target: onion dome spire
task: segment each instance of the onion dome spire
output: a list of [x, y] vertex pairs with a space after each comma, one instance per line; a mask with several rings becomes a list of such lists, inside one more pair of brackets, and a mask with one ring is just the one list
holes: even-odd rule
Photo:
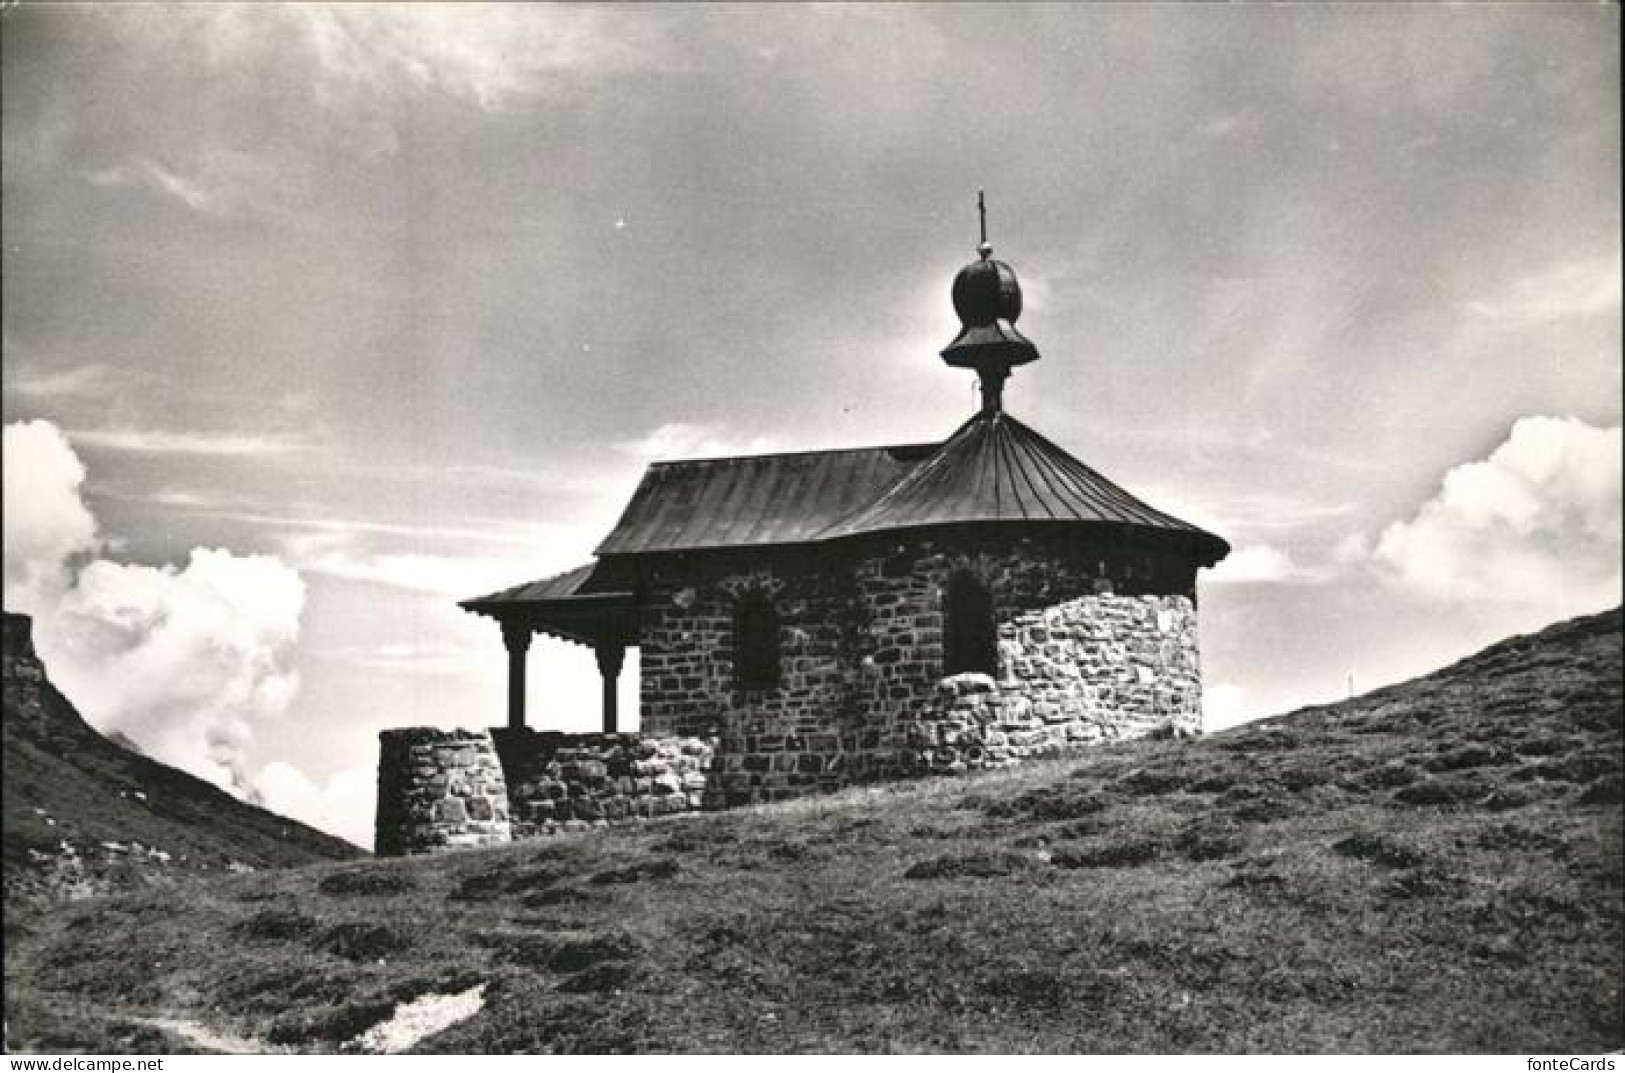
[[1013, 327], [1022, 310], [1022, 294], [1016, 275], [1008, 264], [991, 258], [993, 250], [987, 239], [984, 192], [978, 190], [978, 205], [981, 227], [981, 241], [977, 251], [980, 258], [960, 270], [952, 285], [952, 301], [963, 328], [940, 356], [949, 366], [975, 369], [980, 380], [983, 413], [1001, 412], [1003, 385], [1013, 367], [1039, 359], [1037, 348]]

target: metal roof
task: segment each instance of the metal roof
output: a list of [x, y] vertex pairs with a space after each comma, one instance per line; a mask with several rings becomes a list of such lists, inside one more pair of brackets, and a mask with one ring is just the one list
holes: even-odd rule
[[821, 532], [867, 503], [937, 448], [934, 443], [658, 463], [650, 465], [617, 524], [595, 551], [599, 555], [804, 543], [818, 539]]
[[864, 534], [925, 526], [977, 522], [1063, 522], [1135, 527], [1189, 534], [1203, 559], [1216, 561], [1228, 552], [1227, 543], [1197, 527], [1147, 505], [1008, 414], [983, 412], [973, 417], [940, 446], [925, 444], [651, 464], [616, 526], [595, 551], [599, 556], [817, 542]]
[[[1177, 534], [1206, 566], [1229, 554], [1225, 540], [1147, 505], [1007, 413], [983, 411], [965, 423], [942, 445], [922, 444], [656, 463], [649, 467], [615, 527], [595, 551], [599, 556], [814, 543], [919, 527], [996, 522], [1065, 523]], [[591, 563], [570, 571], [461, 603], [466, 610], [487, 614], [527, 607], [540, 628], [572, 634], [601, 632], [631, 599]]]
[[501, 603], [535, 602], [570, 598], [586, 594], [587, 583], [594, 573], [597, 563], [589, 563], [563, 573], [545, 578], [520, 584], [501, 591], [461, 602], [460, 606], [474, 610], [479, 605]]
[[500, 619], [514, 617], [529, 624], [532, 629], [584, 644], [606, 641], [620, 643], [635, 631], [632, 593], [624, 591], [612, 591], [597, 572], [598, 564], [590, 563], [564, 573], [525, 583], [494, 593], [460, 602], [459, 606], [468, 611]]
[[1229, 552], [1225, 541], [1185, 521], [1150, 507], [1007, 413], [985, 411], [974, 416], [928, 458], [902, 476], [868, 504], [819, 535], [826, 540], [862, 534], [926, 526], [981, 522], [1063, 522], [1130, 527], [1183, 533], [1193, 539], [1202, 558], [1214, 563]]

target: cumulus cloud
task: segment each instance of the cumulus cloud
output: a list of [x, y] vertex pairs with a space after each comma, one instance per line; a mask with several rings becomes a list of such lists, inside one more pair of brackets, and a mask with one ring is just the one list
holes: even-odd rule
[[97, 729], [136, 741], [147, 754], [217, 783], [251, 800], [261, 794], [245, 757], [257, 726], [284, 714], [299, 685], [294, 660], [306, 590], [300, 574], [276, 557], [194, 548], [184, 565], [147, 566], [108, 559], [94, 516], [81, 497], [86, 471], [61, 430], [44, 420], [4, 428], [5, 596], [6, 608], [34, 615], [36, 643], [56, 682]]
[[344, 838], [362, 847], [371, 848], [374, 841], [374, 820], [376, 804], [376, 776], [370, 764], [341, 770], [325, 780], [312, 780], [291, 764], [276, 760], [262, 768], [255, 780], [264, 807]]
[[1450, 469], [1436, 494], [1409, 520], [1388, 525], [1376, 543], [1372, 558], [1392, 582], [1420, 596], [1449, 603], [1519, 606], [1530, 611], [1530, 624], [1596, 610], [1621, 600], [1621, 428], [1597, 428], [1575, 418], [1529, 417], [1516, 421], [1508, 438], [1486, 458]]
[[298, 686], [298, 675], [292, 664], [305, 592], [300, 575], [275, 558], [197, 548], [184, 567], [153, 567], [100, 560], [89, 563], [40, 623], [40, 648], [58, 683], [100, 730], [123, 733], [139, 743], [150, 755], [251, 797], [255, 794], [243, 760], [257, 724], [285, 713]]
[[4, 579], [4, 605], [10, 611], [33, 614], [50, 605], [72, 582], [71, 564], [98, 549], [96, 521], [81, 499], [80, 490], [87, 473], [61, 431], [48, 422], [38, 420], [6, 426], [3, 433]]
[[1320, 574], [1300, 566], [1287, 551], [1268, 544], [1256, 544], [1238, 548], [1207, 573], [1206, 581], [1216, 584], [1259, 584], [1304, 582], [1318, 579]]

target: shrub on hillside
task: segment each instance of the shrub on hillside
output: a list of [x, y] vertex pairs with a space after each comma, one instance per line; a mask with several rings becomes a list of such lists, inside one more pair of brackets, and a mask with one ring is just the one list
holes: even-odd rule
[[367, 896], [387, 896], [415, 890], [415, 884], [407, 877], [391, 872], [380, 871], [375, 866], [338, 872], [323, 878], [316, 887], [321, 893], [336, 897]]
[[559, 982], [557, 990], [568, 993], [592, 993], [618, 991], [626, 986], [633, 978], [633, 967], [625, 962], [604, 962], [569, 976]]
[[1042, 822], [1078, 819], [1101, 812], [1110, 807], [1113, 799], [1088, 786], [1057, 784], [1045, 788], [1028, 791], [1013, 798], [987, 800], [982, 807], [987, 816], [1004, 819], [1024, 819]]
[[622, 934], [610, 933], [581, 940], [564, 941], [553, 947], [546, 959], [547, 968], [558, 973], [573, 974], [605, 962], [630, 960], [641, 953], [641, 946], [632, 937]]
[[1425, 762], [1424, 766], [1431, 772], [1445, 772], [1490, 766], [1501, 766], [1516, 762], [1516, 755], [1508, 749], [1474, 743], [1437, 754]]
[[409, 936], [387, 925], [367, 922], [348, 922], [335, 925], [327, 929], [314, 944], [316, 949], [355, 961], [370, 961], [391, 955], [412, 945]]
[[1422, 851], [1391, 836], [1378, 832], [1359, 832], [1333, 843], [1331, 848], [1341, 855], [1368, 862], [1396, 868], [1411, 867], [1421, 863], [1425, 856]]
[[1619, 773], [1603, 774], [1588, 784], [1577, 800], [1584, 805], [1604, 805], [1619, 804], [1625, 800], [1625, 782]]
[[904, 871], [904, 878], [917, 880], [967, 877], [984, 878], [1006, 876], [1031, 867], [1034, 861], [1019, 854], [990, 852], [958, 856], [945, 856], [917, 862]]
[[1131, 867], [1148, 863], [1158, 857], [1161, 847], [1154, 841], [1142, 839], [1131, 839], [1092, 845], [1069, 844], [1056, 847], [1052, 852], [1051, 863], [1059, 867], [1071, 869]]
[[264, 942], [285, 942], [302, 939], [316, 932], [320, 925], [315, 919], [295, 910], [277, 909], [260, 910], [232, 927], [233, 934], [239, 938]]
[[1401, 788], [1393, 796], [1394, 800], [1405, 804], [1426, 806], [1463, 804], [1477, 800], [1484, 794], [1484, 787], [1479, 781], [1468, 779], [1430, 778]]
[[590, 894], [573, 887], [564, 886], [562, 887], [552, 887], [527, 893], [520, 899], [525, 908], [540, 908], [587, 903], [594, 900]]
[[668, 858], [657, 858], [618, 868], [605, 870], [590, 877], [589, 882], [595, 885], [608, 885], [631, 884], [649, 880], [661, 880], [673, 877], [680, 871], [680, 865], [676, 860]]

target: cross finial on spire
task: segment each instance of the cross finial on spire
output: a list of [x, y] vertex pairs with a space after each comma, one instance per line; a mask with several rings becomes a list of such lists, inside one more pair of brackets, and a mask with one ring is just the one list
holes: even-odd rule
[[980, 225], [980, 244], [977, 249], [981, 257], [985, 260], [990, 256], [992, 249], [987, 237], [986, 212], [984, 190], [978, 189], [978, 209]]

